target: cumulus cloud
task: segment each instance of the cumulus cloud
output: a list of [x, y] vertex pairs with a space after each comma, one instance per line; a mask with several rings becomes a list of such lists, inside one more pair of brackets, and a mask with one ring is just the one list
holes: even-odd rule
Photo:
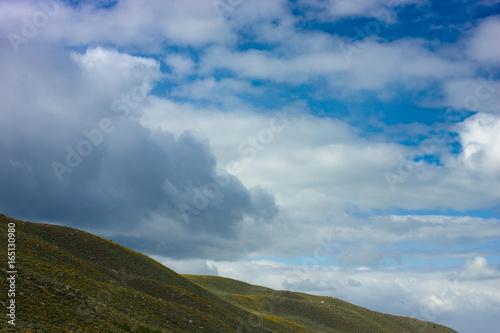
[[397, 18], [397, 14], [396, 7], [403, 7], [412, 4], [420, 4], [425, 2], [418, 0], [408, 0], [400, 1], [378, 0], [375, 1], [363, 0], [348, 1], [344, 0], [335, 0], [323, 1], [319, 0], [307, 1], [302, 1], [298, 2], [304, 6], [311, 7], [312, 10], [319, 11], [319, 16], [326, 20], [359, 17], [375, 17], [383, 19], [389, 23], [393, 23]]
[[479, 113], [467, 119], [463, 123], [458, 126], [463, 153], [460, 157], [461, 162], [468, 168], [483, 173], [487, 173], [499, 177], [500, 153], [500, 117], [491, 114], [483, 113]]
[[179, 75], [188, 75], [193, 72], [195, 65], [194, 61], [188, 56], [183, 55], [179, 54], [170, 54], [165, 57], [165, 62], [171, 69], [174, 74]]
[[496, 279], [500, 278], [500, 271], [489, 266], [486, 258], [482, 257], [475, 257], [475, 258], [467, 260], [464, 270], [458, 274], [458, 278], [466, 280], [471, 279], [476, 279], [480, 280], [485, 279]]
[[[115, 227], [126, 228], [139, 225], [143, 230], [151, 222], [153, 232], [142, 235], [143, 239], [169, 240], [168, 227], [175, 226], [184, 236], [175, 249], [180, 256], [201, 253], [194, 238], [204, 238], [199, 247], [206, 249], [223, 246], [217, 238], [237, 240], [244, 218], [260, 220], [273, 218], [278, 212], [272, 196], [262, 189], [249, 190], [235, 177], [217, 169], [217, 163], [206, 138], [187, 132], [182, 133], [177, 137], [168, 132], [152, 132], [133, 120], [148, 101], [150, 90], [162, 77], [157, 60], [136, 57], [110, 50], [98, 48], [87, 50], [84, 54], [59, 52], [55, 51], [37, 54], [37, 61], [45, 66], [31, 68], [27, 85], [31, 98], [23, 100], [15, 84], [1, 94], [6, 107], [17, 112], [2, 112], [0, 155], [1, 159], [1, 183], [6, 190], [1, 193], [1, 210], [18, 217], [59, 222], [67, 221], [72, 225], [105, 232]], [[56, 77], [45, 74], [51, 66], [58, 69], [65, 65], [69, 71], [59, 72]], [[2, 79], [12, 82], [16, 80], [16, 71], [6, 70], [10, 75]], [[132, 244], [138, 236], [122, 235], [123, 242]], [[31, 54], [25, 54], [19, 61], [29, 61]], [[163, 238], [154, 232], [164, 233]], [[213, 240], [206, 235], [215, 235]], [[56, 64], [57, 59], [64, 60]]]
[[229, 110], [245, 105], [243, 100], [245, 96], [258, 96], [262, 93], [262, 89], [254, 86], [246, 81], [227, 78], [216, 80], [211, 77], [204, 79], [200, 79], [188, 84], [187, 84], [174, 88], [171, 95], [175, 97], [185, 97], [203, 104], [209, 103], [218, 107], [224, 110], [231, 109]]
[[204, 71], [221, 68], [230, 70], [238, 76], [244, 78], [270, 80], [298, 84], [321, 78], [327, 78], [334, 88], [339, 88], [347, 86], [351, 89], [359, 89], [380, 90], [395, 82], [400, 82], [406, 85], [429, 84], [436, 80], [442, 80], [448, 77], [463, 76], [472, 73], [472, 68], [468, 64], [450, 59], [429, 50], [424, 41], [420, 40], [401, 40], [388, 43], [377, 42], [370, 37], [366, 37], [362, 44], [353, 40], [336, 38], [325, 39], [318, 51], [318, 47], [308, 47], [309, 52], [286, 57], [280, 56], [271, 51], [252, 50], [241, 52], [236, 52], [221, 48], [213, 48], [202, 61], [202, 67]]
[[[476, 135], [484, 138], [480, 147], [487, 158], [483, 169], [479, 165], [473, 170], [482, 176], [478, 179], [463, 161], [473, 162], [469, 157], [472, 147], [464, 149], [460, 155], [450, 154], [448, 144], [452, 134], [445, 133], [439, 138], [424, 130], [418, 134], [428, 136], [421, 146], [412, 148], [383, 140], [366, 139], [361, 137], [359, 129], [336, 119], [322, 119], [307, 115], [303, 107], [287, 113], [288, 120], [282, 131], [274, 133], [270, 141], [259, 143], [258, 134], [270, 127], [270, 122], [277, 119], [275, 114], [258, 114], [246, 111], [222, 112], [217, 110], [164, 99], [155, 99], [150, 107], [145, 109], [141, 122], [151, 128], [159, 127], [166, 131], [177, 132], [197, 128], [211, 138], [211, 144], [215, 154], [219, 157], [219, 165], [224, 168], [237, 160], [241, 166], [237, 176], [250, 186], [264, 185], [272, 193], [276, 194], [277, 202], [294, 210], [308, 212], [310, 220], [318, 211], [327, 216], [334, 206], [341, 207], [351, 204], [362, 210], [397, 206], [411, 209], [448, 207], [458, 210], [490, 207], [498, 202], [497, 180], [494, 172], [496, 143], [493, 129], [498, 117], [494, 115], [473, 117], [458, 127], [459, 139], [465, 146]], [[422, 161], [414, 162], [414, 158], [433, 154], [440, 156], [442, 166]], [[250, 141], [252, 137], [256, 137], [258, 147], [252, 155]], [[483, 117], [489, 121], [483, 125], [473, 125]], [[394, 182], [394, 192], [390, 187]]]
[[[426, 216], [406, 216], [396, 215], [388, 217], [350, 217], [337, 214], [328, 225], [315, 225], [313, 230], [299, 223], [293, 228], [277, 228], [279, 233], [288, 236], [276, 240], [271, 248], [274, 253], [290, 248], [289, 238], [296, 234], [300, 234], [300, 242], [295, 245], [294, 252], [280, 252], [286, 255], [299, 255], [305, 252], [314, 254], [313, 260], [301, 262], [305, 265], [323, 265], [329, 263], [333, 260], [343, 266], [360, 267], [396, 267], [404, 264], [409, 258], [424, 259], [435, 259], [444, 254], [451, 257], [462, 258], [481, 253], [488, 254], [488, 246], [499, 237], [498, 227], [500, 222], [498, 219], [486, 219], [466, 217]], [[473, 250], [466, 250], [465, 246], [473, 246]]]
[[485, 19], [476, 27], [472, 33], [472, 36], [468, 42], [468, 47], [467, 52], [471, 58], [484, 63], [498, 66], [500, 61], [500, 51], [495, 42], [500, 32], [500, 16], [490, 16]]
[[[72, 44], [101, 43], [112, 43], [118, 46], [132, 46], [158, 50], [162, 42], [168, 41], [176, 44], [197, 46], [213, 42], [226, 42], [233, 39], [230, 31], [218, 15], [211, 2], [201, 1], [149, 1], [147, 5], [128, 0], [119, 2], [109, 9], [105, 8], [95, 8], [82, 2], [74, 9], [70, 7], [64, 7], [58, 18], [58, 24], [51, 27], [49, 32], [53, 38], [66, 40]], [[71, 26], [71, 32], [62, 28]], [[107, 30], [106, 34], [102, 34], [102, 30]]]
[[448, 81], [443, 84], [443, 89], [445, 96], [442, 106], [448, 106], [457, 111], [458, 112], [485, 112], [498, 113], [499, 109], [500, 97], [499, 82], [493, 79], [492, 73], [490, 73], [488, 77], [479, 77], [475, 79], [457, 79]]

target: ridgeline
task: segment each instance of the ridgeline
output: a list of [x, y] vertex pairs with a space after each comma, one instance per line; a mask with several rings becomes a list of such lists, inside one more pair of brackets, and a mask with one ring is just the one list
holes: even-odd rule
[[[406, 317], [395, 316], [372, 311], [331, 297], [323, 297], [288, 291], [278, 291], [230, 279], [211, 276], [180, 275], [150, 258], [113, 242], [70, 227], [15, 220], [0, 214], [0, 245], [4, 250], [1, 290], [2, 321], [0, 325], [0, 332], [34, 332], [38, 333], [71, 332], [134, 332], [138, 333], [185, 332], [322, 332], [452, 333], [456, 331], [443, 326]], [[7, 255], [10, 226], [15, 225], [15, 251], [14, 265], [9, 268]], [[14, 318], [7, 316], [11, 300], [15, 301]], [[7, 280], [13, 267], [17, 271], [15, 282]], [[7, 293], [14, 287], [14, 295]]]

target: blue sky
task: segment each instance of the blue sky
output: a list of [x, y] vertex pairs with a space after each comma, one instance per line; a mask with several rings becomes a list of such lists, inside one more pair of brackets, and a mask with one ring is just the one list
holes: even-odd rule
[[374, 310], [439, 322], [462, 332], [494, 332], [500, 324], [497, 314], [500, 308], [500, 163], [499, 68], [500, 2], [496, 0], [473, 1], [387, 0], [225, 0], [117, 1], [0, 1], [0, 83], [0, 187], [0, 212], [16, 218], [67, 225], [87, 230], [147, 254], [181, 273], [217, 274], [271, 287], [334, 296]]

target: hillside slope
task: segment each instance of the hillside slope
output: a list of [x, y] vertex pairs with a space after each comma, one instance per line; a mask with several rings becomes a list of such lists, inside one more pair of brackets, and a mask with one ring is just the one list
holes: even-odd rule
[[[6, 322], [8, 318], [3, 314], [0, 332], [221, 332], [397, 332], [394, 330], [413, 332], [455, 332], [448, 328], [407, 318], [391, 316], [370, 311], [336, 299], [282, 291], [276, 292], [263, 287], [252, 286], [239, 281], [212, 277], [182, 276], [146, 256], [89, 233], [68, 227], [15, 220], [0, 214], [0, 230], [1, 248], [7, 249], [8, 223], [15, 223], [16, 255], [16, 323], [15, 327]], [[2, 276], [7, 277], [7, 255], [2, 266]], [[7, 303], [6, 292], [2, 293], [1, 303], [5, 310]], [[5, 291], [9, 289], [8, 281], [3, 277], [1, 287]], [[273, 305], [273, 309], [265, 309], [267, 299]]]
[[231, 303], [269, 319], [278, 318], [282, 320], [292, 321], [309, 329], [313, 332], [402, 332], [455, 332], [444, 326], [407, 317], [395, 316], [373, 311], [354, 305], [333, 297], [325, 297], [296, 292], [272, 290], [268, 288], [249, 284], [236, 280], [214, 276], [184, 275], [188, 279], [206, 288]]

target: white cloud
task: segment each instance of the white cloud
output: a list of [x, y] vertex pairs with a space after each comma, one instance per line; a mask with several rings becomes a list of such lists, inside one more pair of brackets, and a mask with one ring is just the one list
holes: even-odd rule
[[[345, 266], [385, 267], [403, 264], [405, 260], [413, 258], [420, 259], [440, 259], [444, 257], [464, 258], [487, 252], [487, 243], [497, 240], [500, 236], [499, 228], [500, 220], [465, 217], [433, 216], [395, 216], [353, 217], [346, 214], [330, 212], [329, 217], [313, 215], [309, 220], [288, 209], [288, 215], [281, 217], [288, 222], [286, 226], [277, 225], [273, 228], [262, 230], [262, 233], [274, 232], [283, 236], [254, 254], [256, 256], [264, 256], [268, 253], [288, 255], [299, 255], [305, 253], [314, 253], [315, 258], [314, 262], [321, 265], [329, 262], [329, 258], [335, 256], [335, 260]], [[475, 244], [474, 249], [464, 250], [463, 246]], [[293, 235], [300, 235], [300, 242], [294, 242]], [[327, 223], [317, 221], [317, 219], [328, 219]], [[432, 245], [432, 252], [426, 249]]]
[[471, 38], [468, 42], [468, 47], [467, 52], [471, 58], [484, 63], [498, 66], [500, 63], [500, 49], [498, 46], [498, 37], [500, 34], [500, 16], [491, 16], [481, 21], [478, 27], [474, 30]]
[[250, 96], [248, 95], [258, 96], [262, 94], [263, 89], [252, 85], [252, 84], [246, 81], [229, 78], [223, 78], [219, 80], [215, 80], [212, 76], [208, 78], [196, 80], [192, 82], [182, 85], [173, 89], [171, 96], [180, 97], [184, 97], [201, 102], [207, 102], [216, 105], [220, 108], [231, 109], [247, 106], [244, 100], [244, 96]]
[[335, 0], [323, 1], [319, 0], [307, 1], [302, 1], [298, 2], [306, 6], [310, 6], [314, 9], [320, 11], [318, 15], [325, 20], [338, 19], [348, 17], [375, 17], [392, 24], [397, 18], [395, 7], [403, 7], [409, 4], [416, 4], [425, 3], [425, 1], [417, 0], [402, 0], [398, 1], [386, 0]]
[[499, 104], [500, 106], [500, 82], [492, 79], [492, 74], [490, 74], [489, 78], [482, 78], [480, 77], [476, 79], [469, 78], [465, 79], [457, 79], [444, 82], [443, 87], [445, 95], [444, 101], [440, 106], [450, 106], [457, 112], [468, 111], [477, 112], [491, 112], [496, 113], [500, 112]]
[[[235, 40], [234, 36], [226, 22], [219, 17], [211, 1], [188, 0], [184, 1], [175, 0], [171, 1], [151, 0], [139, 2], [131, 0], [124, 0], [109, 8], [95, 8], [93, 4], [83, 2], [74, 7], [58, 2], [59, 9], [57, 13], [43, 29], [43, 37], [56, 42], [63, 42], [70, 45], [103, 44], [112, 45], [132, 49], [152, 50], [159, 51], [163, 43], [168, 42], [184, 46], [192, 45], [196, 47], [215, 42], [224, 44]], [[18, 20], [21, 15], [29, 19], [33, 14], [40, 11], [40, 7], [32, 2], [25, 2], [19, 5], [13, 6], [2, 2], [2, 11], [7, 19], [3, 26], [7, 26], [13, 31], [19, 31], [22, 27], [23, 21]]]
[[130, 101], [131, 105], [138, 101], [144, 102], [153, 87], [163, 76], [160, 70], [160, 66], [159, 62], [151, 58], [138, 57], [119, 52], [112, 49], [97, 48], [88, 48], [84, 54], [73, 53], [72, 57], [82, 70], [82, 77], [87, 80], [86, 84], [92, 89], [91, 94], [92, 97], [101, 96], [104, 98], [112, 96], [119, 100], [124, 91], [130, 95]]
[[434, 81], [440, 81], [449, 77], [471, 75], [471, 67], [467, 64], [449, 59], [436, 52], [431, 51], [425, 41], [416, 39], [403, 39], [388, 43], [377, 43], [367, 38], [366, 47], [357, 47], [357, 42], [346, 45], [348, 58], [352, 61], [350, 69], [351, 76], [347, 80], [350, 87], [354, 89], [381, 89], [391, 84], [400, 83], [410, 87], [419, 89]]
[[460, 162], [467, 168], [481, 174], [491, 174], [494, 179], [500, 180], [500, 117], [496, 115], [484, 113], [479, 113], [467, 119], [457, 127], [460, 135], [460, 139], [462, 147], [462, 153], [459, 157]]
[[[362, 138], [358, 130], [336, 119], [322, 119], [299, 113], [290, 113], [288, 122], [282, 130], [267, 137], [270, 123], [276, 116], [272, 113], [262, 114], [246, 111], [221, 112], [211, 108], [198, 108], [189, 103], [177, 103], [167, 99], [154, 98], [150, 107], [145, 110], [141, 122], [151, 128], [160, 128], [179, 135], [183, 130], [200, 129], [209, 138], [220, 168], [227, 169], [230, 162], [239, 161], [244, 168], [237, 174], [247, 186], [262, 185], [275, 194], [279, 204], [294, 210], [308, 212], [313, 215], [320, 210], [326, 215], [333, 209], [349, 204], [354, 205], [363, 210], [397, 207], [409, 209], [450, 208], [457, 210], [489, 208], [498, 203], [500, 196], [497, 190], [498, 180], [495, 174], [497, 138], [495, 131], [498, 117], [493, 115], [487, 117], [488, 122], [483, 124], [486, 118], [479, 116], [466, 120], [459, 131], [460, 139], [466, 148], [461, 155], [449, 154], [446, 147], [447, 142], [430, 139], [420, 147], [412, 148], [402, 145], [385, 142], [384, 138], [374, 141]], [[413, 163], [413, 158], [427, 154], [440, 154], [442, 166], [423, 162]], [[388, 172], [398, 178], [393, 193], [385, 177]], [[474, 164], [482, 161], [477, 167], [471, 168]], [[478, 143], [476, 136], [484, 138]], [[472, 154], [477, 151], [482, 157]]]
[[279, 58], [267, 51], [252, 50], [244, 52], [233, 52], [223, 49], [211, 49], [203, 61], [204, 70], [207, 71], [218, 68], [225, 68], [234, 72], [239, 76], [243, 78], [252, 78], [268, 80], [280, 82], [287, 81], [295, 83], [300, 83], [308, 80], [311, 76], [318, 75], [322, 76], [345, 69], [347, 65], [344, 58], [339, 54], [317, 53], [288, 58]]
[[458, 278], [467, 280], [471, 279], [492, 279], [496, 278], [496, 279], [500, 278], [500, 271], [490, 268], [488, 265], [487, 259], [483, 257], [475, 257], [475, 258], [467, 260], [464, 270], [458, 274]]
[[[201, 61], [201, 73], [209, 73], [214, 70], [222, 68], [232, 71], [237, 77], [251, 79], [259, 79], [298, 84], [326, 78], [334, 89], [351, 90], [367, 89], [378, 91], [398, 83], [408, 88], [422, 89], [434, 81], [440, 82], [448, 78], [468, 76], [472, 74], [472, 67], [466, 63], [450, 59], [436, 52], [430, 51], [425, 41], [408, 39], [390, 42], [380, 42], [371, 37], [366, 37], [362, 42], [332, 37], [315, 38], [310, 42], [315, 45], [304, 45], [300, 51], [288, 52], [283, 56], [279, 52], [255, 50], [236, 52], [221, 48], [211, 48], [205, 57]], [[307, 34], [291, 36], [292, 41], [300, 36], [303, 44], [307, 39]]]
[[[473, 73], [473, 65], [440, 51], [443, 47], [433, 45], [417, 39], [398, 40], [391, 42], [383, 42], [375, 35], [369, 35], [357, 41], [320, 32], [299, 31], [295, 26], [296, 21], [285, 2], [249, 1], [237, 4], [231, 12], [232, 20], [220, 19], [211, 1], [165, 1], [151, 0], [147, 4], [125, 0], [108, 9], [96, 9], [89, 5], [80, 4], [76, 9], [62, 4], [58, 13], [43, 30], [44, 41], [63, 42], [72, 45], [99, 44], [112, 45], [135, 51], [138, 49], [160, 51], [161, 45], [166, 42], [184, 46], [190, 45], [198, 48], [208, 45], [212, 46], [200, 60], [200, 73], [209, 74], [213, 69], [223, 68], [231, 70], [240, 78], [255, 78], [279, 82], [306, 83], [326, 77], [333, 89], [343, 91], [365, 89], [378, 91], [393, 87], [395, 83], [407, 88], [423, 89], [432, 83], [454, 78], [469, 78]], [[318, 2], [310, 5], [332, 7], [338, 15], [366, 15], [378, 8], [390, 8], [396, 4], [391, 1], [347, 1]], [[247, 29], [250, 24], [257, 28], [251, 31], [254, 39], [278, 45], [271, 51], [255, 51], [235, 52], [232, 48], [236, 40], [235, 29]], [[171, 54], [165, 58], [167, 63], [178, 74], [191, 74], [197, 68], [192, 59], [179, 55]], [[492, 45], [484, 35], [495, 29], [498, 20], [490, 18], [479, 27], [471, 42], [482, 46], [481, 50]], [[3, 25], [8, 29], [14, 29], [16, 22], [9, 18]], [[6, 6], [5, 11], [19, 14], [20, 7]], [[499, 58], [485, 51], [478, 51], [482, 58]], [[37, 12], [38, 7], [25, 5], [23, 12]], [[420, 1], [400, 1], [397, 5], [403, 6]], [[278, 20], [279, 24], [269, 24], [273, 20]], [[378, 29], [384, 28], [379, 24]]]
[[253, 24], [257, 22], [269, 22], [275, 20], [283, 20], [290, 19], [289, 6], [288, 2], [285, 0], [277, 0], [273, 1], [259, 0], [248, 1], [240, 0], [233, 0], [225, 2], [234, 8], [229, 12], [231, 19], [229, 23], [236, 27], [241, 28], [249, 24]]
[[179, 75], [188, 75], [192, 73], [195, 67], [195, 63], [190, 57], [179, 54], [172, 53], [165, 57], [165, 62], [172, 70], [174, 74]]

